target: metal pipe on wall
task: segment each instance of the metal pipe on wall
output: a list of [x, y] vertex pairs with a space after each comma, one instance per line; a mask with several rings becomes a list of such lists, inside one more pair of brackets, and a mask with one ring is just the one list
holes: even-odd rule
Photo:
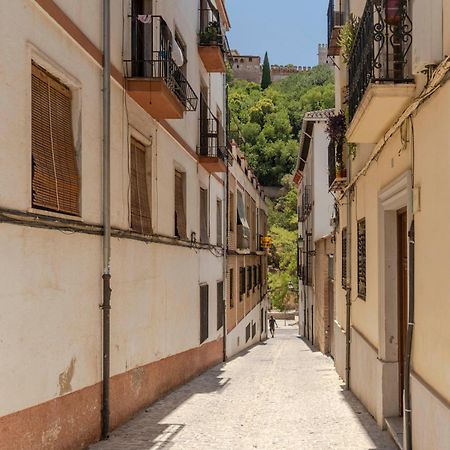
[[102, 319], [103, 325], [102, 360], [103, 377], [102, 390], [101, 435], [102, 439], [107, 439], [109, 432], [109, 418], [110, 414], [109, 397], [110, 363], [110, 329], [111, 289], [110, 285], [111, 275], [110, 271], [111, 241], [110, 200], [110, 83], [110, 77], [111, 73], [110, 60], [110, 0], [103, 0], [103, 179], [102, 195], [103, 199], [103, 273], [102, 277], [103, 281], [103, 286]]
[[[347, 257], [346, 280], [346, 327], [345, 331], [346, 339], [346, 347], [345, 386], [348, 391], [350, 388], [351, 354], [351, 301], [352, 279], [351, 249], [352, 235], [351, 193], [351, 188], [347, 193], [347, 243]], [[351, 177], [351, 157], [350, 146], [347, 144], [347, 178], [350, 183]]]

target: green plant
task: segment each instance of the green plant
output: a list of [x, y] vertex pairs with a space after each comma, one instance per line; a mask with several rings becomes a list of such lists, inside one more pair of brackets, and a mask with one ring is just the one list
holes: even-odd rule
[[217, 22], [209, 22], [208, 26], [205, 29], [205, 30], [200, 33], [200, 42], [206, 44], [212, 43], [213, 42], [217, 42], [219, 39], [220, 34], [220, 30], [218, 25]]
[[354, 43], [356, 37], [360, 22], [360, 18], [352, 16], [342, 28], [339, 35], [338, 42], [341, 49], [341, 56], [344, 62], [344, 63], [348, 64], [351, 54]]

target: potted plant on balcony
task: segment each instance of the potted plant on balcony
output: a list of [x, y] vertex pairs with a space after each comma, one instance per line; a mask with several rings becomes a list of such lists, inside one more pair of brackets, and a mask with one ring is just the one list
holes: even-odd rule
[[219, 43], [220, 33], [220, 29], [218, 24], [219, 23], [211, 21], [213, 22], [209, 22], [205, 30], [200, 33], [200, 43], [204, 44], [213, 45], [218, 45]]

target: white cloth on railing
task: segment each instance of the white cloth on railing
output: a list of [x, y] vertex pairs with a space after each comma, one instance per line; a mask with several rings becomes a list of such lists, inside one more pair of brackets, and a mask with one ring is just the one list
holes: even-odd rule
[[183, 52], [182, 50], [174, 38], [172, 48], [172, 57], [177, 66], [179, 67], [183, 66], [184, 62], [184, 57]]
[[137, 20], [145, 24], [148, 24], [152, 22], [152, 15], [148, 15], [150, 14], [146, 15], [137, 15]]

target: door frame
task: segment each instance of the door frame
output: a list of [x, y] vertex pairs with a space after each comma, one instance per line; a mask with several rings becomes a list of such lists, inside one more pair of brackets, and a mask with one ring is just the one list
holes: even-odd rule
[[379, 343], [378, 358], [382, 365], [383, 373], [382, 377], [381, 408], [383, 418], [401, 415], [401, 406], [399, 392], [400, 388], [399, 371], [399, 343], [398, 322], [399, 318], [398, 311], [399, 294], [398, 277], [398, 212], [406, 208], [407, 218], [407, 230], [412, 220], [412, 200], [411, 171], [407, 170], [400, 176], [381, 190], [379, 194], [379, 212], [378, 216], [379, 222], [379, 285], [380, 299], [378, 311]]

